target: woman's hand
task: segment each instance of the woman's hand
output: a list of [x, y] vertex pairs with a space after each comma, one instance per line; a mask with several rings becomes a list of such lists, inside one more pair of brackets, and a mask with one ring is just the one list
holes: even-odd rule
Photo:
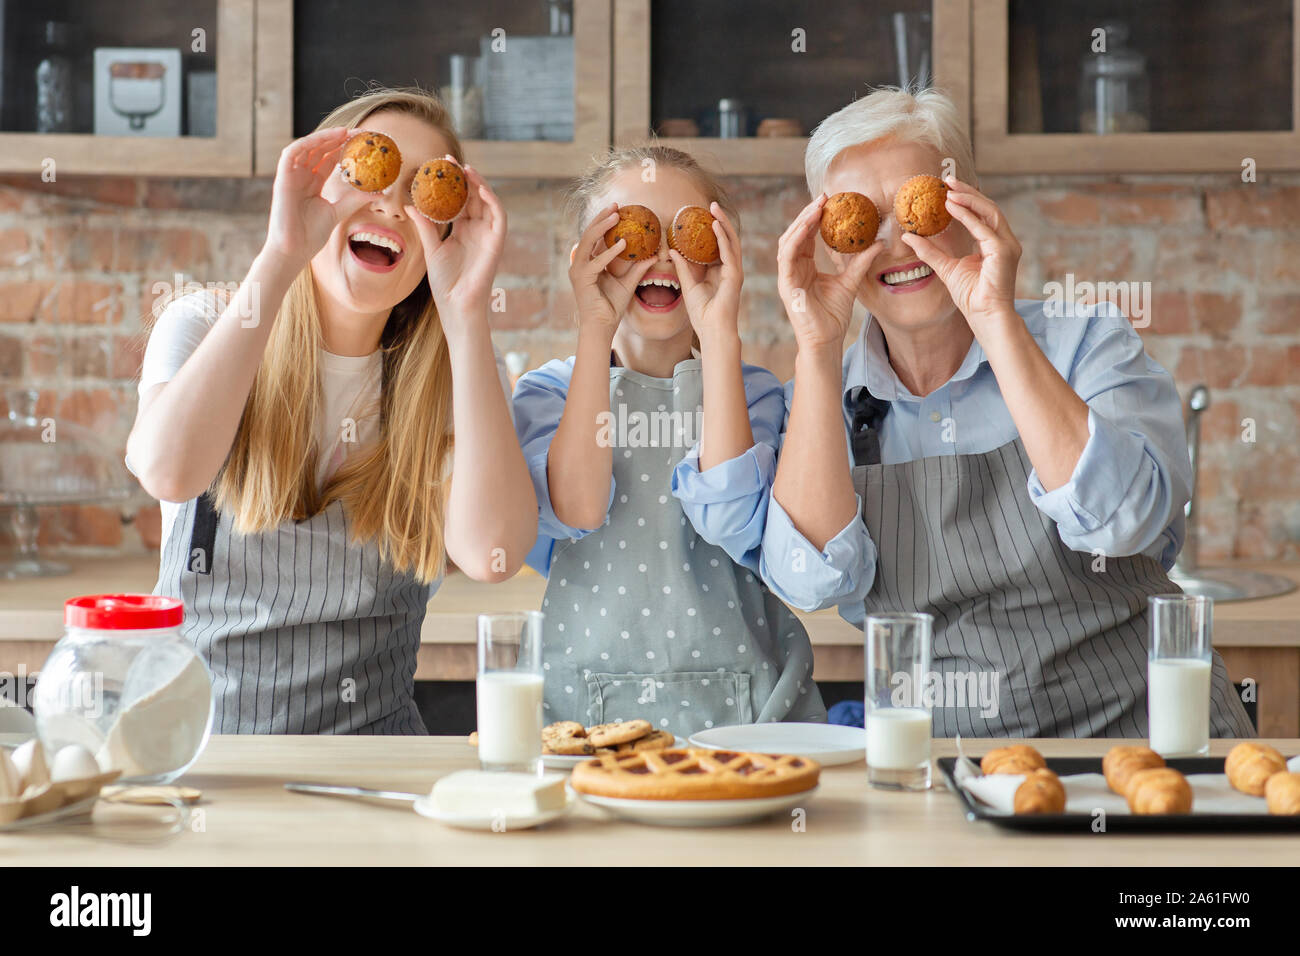
[[669, 254], [674, 263], [688, 315], [697, 335], [703, 343], [720, 334], [730, 337], [738, 336], [738, 317], [743, 276], [738, 235], [721, 207], [714, 201], [709, 209], [715, 220], [711, 226], [718, 242], [720, 262], [706, 267], [703, 278], [697, 281], [691, 264], [678, 251], [670, 249]]
[[1022, 248], [996, 204], [974, 188], [950, 177], [946, 181], [949, 187], [946, 206], [951, 215], [965, 227], [977, 243], [977, 251], [961, 258], [949, 256], [929, 239], [913, 234], [904, 234], [902, 238], [924, 262], [932, 268], [947, 288], [954, 303], [963, 314], [977, 336], [993, 322], [1014, 312], [1016, 272]]
[[295, 275], [324, 246], [334, 228], [366, 204], [373, 195], [351, 187], [325, 190], [335, 173], [342, 148], [354, 130], [342, 127], [334, 127], [320, 130], [292, 142], [281, 151], [274, 182], [270, 215], [264, 252], [272, 258], [289, 264]]
[[[468, 193], [466, 204], [460, 215], [451, 225], [450, 234], [443, 238], [444, 224], [434, 223], [410, 205], [403, 207], [415, 226], [423, 245], [428, 281], [445, 327], [459, 316], [486, 316], [492, 285], [504, 245], [507, 229], [506, 213], [499, 199], [473, 167], [464, 164]], [[446, 159], [456, 161], [449, 154]]]
[[580, 328], [593, 328], [606, 332], [612, 337], [629, 305], [639, 282], [656, 260], [649, 258], [620, 269], [621, 274], [611, 274], [607, 268], [625, 248], [626, 241], [620, 238], [612, 247], [603, 248], [603, 235], [618, 221], [617, 204], [611, 204], [600, 211], [584, 232], [572, 251], [569, 275], [575, 298]]
[[834, 274], [819, 272], [815, 260], [815, 237], [819, 230], [822, 211], [827, 196], [823, 193], [807, 205], [780, 238], [778, 246], [778, 290], [793, 328], [799, 348], [813, 350], [826, 347], [842, 350], [844, 338], [850, 325], [858, 288], [874, 260], [884, 248], [884, 243], [878, 240], [862, 252], [849, 257], [843, 270]]

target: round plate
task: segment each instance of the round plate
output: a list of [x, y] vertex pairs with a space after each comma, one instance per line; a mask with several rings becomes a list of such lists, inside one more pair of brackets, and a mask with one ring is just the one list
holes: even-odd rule
[[526, 816], [508, 816], [503, 819], [494, 816], [446, 814], [439, 811], [432, 801], [431, 795], [423, 795], [414, 800], [414, 809], [418, 814], [456, 828], [484, 831], [494, 831], [505, 832], [536, 827], [560, 818], [571, 811], [576, 803], [573, 792], [566, 787], [566, 803], [562, 809]]
[[[542, 761], [545, 768], [553, 770], [569, 771], [578, 764], [588, 760], [593, 759], [593, 755], [572, 755], [542, 754]], [[687, 746], [687, 742], [679, 737], [675, 737], [673, 747], [682, 748]]]
[[756, 753], [797, 755], [809, 758], [827, 767], [864, 760], [866, 738], [865, 729], [832, 724], [783, 722], [771, 722], [713, 728], [690, 736], [690, 744], [701, 748], [731, 750]]
[[804, 805], [819, 789], [815, 787], [796, 794], [765, 798], [722, 800], [644, 800], [613, 798], [577, 793], [581, 799], [622, 819], [650, 825], [681, 827], [706, 827], [735, 825], [756, 821], [768, 816]]

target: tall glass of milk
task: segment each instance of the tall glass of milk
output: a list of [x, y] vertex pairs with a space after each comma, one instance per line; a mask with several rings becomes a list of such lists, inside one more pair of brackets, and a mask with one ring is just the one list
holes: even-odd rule
[[1156, 595], [1149, 599], [1150, 643], [1148, 663], [1149, 746], [1164, 757], [1208, 755], [1210, 720], [1212, 598], [1182, 594]]
[[931, 665], [931, 638], [933, 617], [922, 613], [869, 614], [865, 619], [866, 659], [865, 688], [866, 757], [869, 783], [876, 788], [898, 790], [928, 790], [931, 784], [931, 712], [922, 690]]
[[477, 721], [479, 758], [482, 770], [541, 773], [541, 730], [543, 725], [542, 612], [531, 611], [478, 615]]

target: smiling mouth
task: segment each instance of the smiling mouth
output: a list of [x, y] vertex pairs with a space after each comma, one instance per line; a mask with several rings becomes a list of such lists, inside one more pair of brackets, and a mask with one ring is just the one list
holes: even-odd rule
[[635, 294], [638, 301], [649, 310], [661, 312], [669, 311], [677, 305], [681, 297], [680, 284], [674, 279], [663, 277], [645, 278], [637, 287]]
[[404, 253], [401, 245], [393, 238], [364, 230], [360, 230], [348, 237], [348, 245], [354, 257], [368, 268], [378, 271], [389, 271], [397, 265]]
[[924, 263], [911, 268], [889, 271], [882, 273], [879, 278], [882, 283], [891, 287], [905, 287], [919, 283], [933, 274], [933, 270]]

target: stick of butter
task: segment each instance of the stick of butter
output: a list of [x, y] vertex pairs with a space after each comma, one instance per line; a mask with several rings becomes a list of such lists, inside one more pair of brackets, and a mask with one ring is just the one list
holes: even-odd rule
[[466, 770], [453, 773], [436, 781], [432, 791], [432, 799], [439, 812], [451, 815], [522, 817], [563, 809], [566, 803], [565, 776], [561, 774], [547, 774], [540, 776], [524, 773]]

